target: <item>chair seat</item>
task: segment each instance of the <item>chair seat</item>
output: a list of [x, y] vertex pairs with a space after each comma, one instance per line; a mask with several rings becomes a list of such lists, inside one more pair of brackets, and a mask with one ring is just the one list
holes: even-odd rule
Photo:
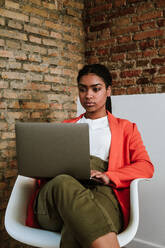
[[[61, 237], [59, 233], [54, 232], [36, 228], [32, 228], [25, 225], [27, 209], [28, 203], [32, 193], [35, 189], [35, 181], [34, 179], [18, 175], [18, 176], [11, 194], [6, 211], [5, 216], [5, 227], [9, 235], [15, 239], [23, 243], [33, 246], [43, 248], [59, 248], [60, 239]], [[127, 228], [121, 233], [117, 236], [119, 243], [120, 247], [122, 247], [129, 243], [134, 237], [137, 231], [139, 222], [139, 211], [138, 188], [138, 184], [142, 179], [136, 179], [132, 181], [130, 188], [130, 202], [131, 206], [130, 213], [130, 220]], [[144, 180], [149, 180], [148, 178]]]

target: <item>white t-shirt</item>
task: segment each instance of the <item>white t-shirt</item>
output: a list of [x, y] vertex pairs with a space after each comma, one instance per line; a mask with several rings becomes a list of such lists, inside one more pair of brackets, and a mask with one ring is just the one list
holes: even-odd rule
[[90, 148], [90, 155], [92, 155], [100, 158], [105, 161], [108, 161], [109, 157], [109, 153], [111, 141], [111, 134], [109, 125], [108, 118], [107, 116], [101, 118], [95, 119], [88, 119], [83, 116], [77, 123], [88, 123], [89, 125], [89, 130]]

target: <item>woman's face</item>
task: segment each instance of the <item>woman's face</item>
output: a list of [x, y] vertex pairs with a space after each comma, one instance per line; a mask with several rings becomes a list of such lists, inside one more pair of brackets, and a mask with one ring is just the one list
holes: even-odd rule
[[106, 86], [102, 78], [94, 74], [90, 73], [81, 77], [81, 78], [78, 85], [80, 102], [85, 109], [86, 111], [86, 117], [88, 118], [97, 119], [95, 118], [100, 118], [106, 115], [106, 100], [109, 95], [110, 97], [111, 91], [110, 85], [106, 90]]

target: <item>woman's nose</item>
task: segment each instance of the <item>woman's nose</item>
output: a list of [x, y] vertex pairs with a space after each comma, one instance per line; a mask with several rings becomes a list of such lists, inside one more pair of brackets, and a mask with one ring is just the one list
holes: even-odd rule
[[89, 99], [93, 97], [93, 94], [91, 90], [88, 90], [86, 93], [86, 98]]

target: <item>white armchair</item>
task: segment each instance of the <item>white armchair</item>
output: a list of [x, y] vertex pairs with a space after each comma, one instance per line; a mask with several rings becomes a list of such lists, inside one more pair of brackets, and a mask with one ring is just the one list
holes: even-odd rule
[[[18, 176], [11, 194], [6, 211], [5, 216], [5, 227], [9, 235], [16, 240], [29, 245], [42, 248], [59, 248], [60, 238], [60, 233], [57, 233], [41, 229], [33, 228], [29, 227], [25, 225], [26, 215], [29, 199], [35, 187], [34, 179], [18, 175]], [[120, 247], [122, 247], [129, 243], [134, 237], [137, 231], [139, 222], [139, 211], [138, 188], [138, 182], [145, 179], [136, 179], [132, 181], [130, 188], [130, 200], [131, 206], [130, 219], [128, 227], [121, 233], [117, 236], [119, 241]]]

